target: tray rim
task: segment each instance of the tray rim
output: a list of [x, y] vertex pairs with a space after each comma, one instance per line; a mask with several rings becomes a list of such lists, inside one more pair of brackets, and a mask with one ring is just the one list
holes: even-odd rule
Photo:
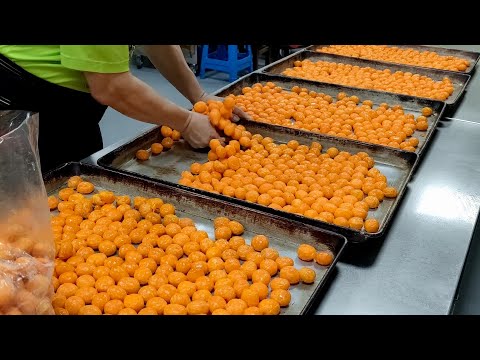
[[[273, 83], [275, 79], [287, 79], [291, 81], [301, 80], [314, 86], [320, 84], [327, 86], [339, 86], [345, 89], [352, 89], [353, 91], [360, 90], [382, 94], [390, 94], [396, 96], [404, 96], [413, 99], [420, 99], [423, 101], [433, 102], [442, 104], [437, 117], [431, 127], [431, 131], [428, 131], [423, 145], [420, 149], [416, 149], [415, 153], [422, 157], [425, 150], [429, 145], [439, 122], [442, 118], [446, 109], [447, 105], [445, 102], [428, 98], [424, 98], [401, 94], [386, 92], [375, 90], [357, 88], [334, 84], [330, 83], [318, 82], [304, 79], [288, 77], [280, 75], [260, 72], [254, 72], [246, 75], [229, 84], [226, 85], [212, 93], [212, 95], [217, 95], [225, 91], [227, 91], [238, 83], [247, 79], [252, 76], [264, 76], [271, 79]], [[326, 137], [338, 138], [362, 145], [370, 145], [374, 143], [365, 142], [354, 139], [336, 137], [336, 136], [319, 133], [317, 133], [303, 129], [294, 129], [309, 134], [320, 134]], [[274, 124], [264, 123], [273, 127], [280, 128], [287, 128], [289, 127]], [[258, 123], [263, 123], [253, 120], [244, 120], [243, 121]], [[389, 148], [388, 146], [380, 144], [374, 144], [382, 147]], [[406, 151], [402, 149], [398, 149], [396, 150]]]
[[[199, 197], [204, 199], [210, 201], [211, 197], [198, 193], [193, 192], [174, 186], [170, 183], [166, 182], [159, 183], [150, 179], [102, 167], [96, 165], [79, 162], [69, 162], [60, 165], [44, 174], [43, 179], [45, 186], [56, 177], [63, 176], [67, 177], [72, 175], [61, 175], [65, 172], [75, 173], [79, 176], [84, 168], [89, 172], [100, 172], [104, 173], [110, 178], [115, 176], [130, 179], [136, 182], [140, 182], [145, 184], [149, 187], [149, 191], [155, 191], [156, 188], [161, 188], [179, 193], [186, 193], [191, 197]], [[321, 280], [308, 299], [303, 306], [302, 309], [298, 315], [307, 315], [321, 294], [326, 282], [330, 279], [331, 275], [335, 270], [336, 266], [348, 243], [348, 239], [343, 235], [330, 230], [308, 225], [309, 232], [314, 233], [321, 232], [338, 239], [338, 250], [331, 265], [327, 269]], [[240, 208], [251, 213], [260, 213], [261, 215], [270, 217], [272, 215], [266, 212], [230, 202], [222, 199], [215, 199], [220, 205]], [[292, 221], [281, 216], [275, 215], [276, 220], [284, 223]], [[299, 224], [305, 226], [306, 224]]]
[[[142, 138], [150, 136], [157, 128], [153, 128], [145, 131], [97, 159], [97, 165], [100, 167], [135, 176], [145, 179], [166, 184], [189, 191], [220, 199], [253, 208], [305, 224], [309, 224], [315, 227], [323, 228], [344, 235], [351, 243], [359, 243], [368, 242], [368, 240], [382, 237], [390, 226], [392, 218], [404, 197], [405, 193], [418, 165], [419, 160], [419, 156], [415, 153], [387, 147], [379, 147], [379, 150], [402, 154], [408, 157], [414, 158], [405, 180], [397, 190], [398, 194], [394, 201], [393, 209], [388, 212], [378, 232], [374, 233], [368, 233], [362, 230], [357, 230], [339, 226], [295, 214], [274, 209], [261, 205], [221, 194], [217, 194], [203, 190], [190, 187], [164, 180], [151, 177], [150, 176], [114, 167], [108, 160], [116, 155], [115, 153], [121, 152], [136, 142], [140, 142]], [[326, 136], [319, 134], [311, 133], [313, 136], [323, 138], [327, 137], [338, 142], [340, 138]], [[261, 126], [265, 126], [269, 124], [257, 123]], [[296, 129], [285, 128], [290, 131], [296, 131]], [[376, 143], [367, 145], [377, 147]]]
[[[257, 71], [292, 79], [301, 79], [317, 83], [332, 84], [325, 82], [313, 80], [309, 80], [296, 77], [287, 76], [280, 74], [274, 74], [270, 72], [272, 68], [285, 62], [292, 58], [305, 56], [305, 58], [316, 55], [316, 56], [327, 55], [337, 58], [341, 61], [342, 59], [347, 62], [353, 60], [363, 61], [375, 65], [380, 65], [384, 66], [393, 65], [412, 69], [412, 71], [416, 69], [425, 72], [433, 71], [444, 73], [447, 77], [449, 74], [465, 78], [465, 82], [460, 88], [458, 94], [450, 100], [448, 98], [443, 101], [447, 106], [452, 107], [456, 106], [459, 100], [462, 98], [471, 79], [471, 75], [464, 73], [454, 72], [436, 69], [412, 66], [408, 65], [392, 63], [387, 63], [379, 61], [332, 54], [324, 53], [304, 49], [289, 55], [261, 68]], [[403, 95], [407, 95], [404, 94], [375, 89], [366, 89], [390, 94]], [[430, 98], [418, 96], [408, 95], [407, 96], [415, 97], [420, 99], [437, 100]], [[357, 87], [352, 87], [352, 89], [364, 89]]]
[[[439, 70], [447, 72], [451, 72], [457, 74], [461, 74], [472, 75], [475, 70], [476, 66], [480, 59], [480, 52], [465, 50], [454, 49], [443, 47], [438, 46], [438, 47], [426, 45], [396, 45], [386, 45], [388, 46], [392, 46], [404, 48], [407, 48], [411, 46], [419, 47], [423, 48], [427, 51], [435, 51], [435, 49], [439, 49], [444, 50], [451, 51], [455, 53], [460, 53], [472, 55], [475, 59], [470, 65], [466, 71], [459, 71], [439, 69], [430, 67], [426, 67], [417, 65], [412, 65], [388, 61], [381, 60], [370, 60], [374, 61], [381, 62], [386, 64], [405, 65], [410, 66], [422, 69], [428, 69]], [[315, 49], [321, 46], [328, 46], [336, 44], [324, 45], [318, 45], [314, 44], [306, 47], [305, 50], [317, 52]], [[343, 55], [338, 56], [350, 57], [360, 59], [369, 60], [369, 59]]]

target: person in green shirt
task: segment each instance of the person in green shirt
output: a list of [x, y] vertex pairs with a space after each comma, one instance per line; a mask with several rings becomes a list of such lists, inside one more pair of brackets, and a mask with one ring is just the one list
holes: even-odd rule
[[[47, 171], [65, 162], [80, 160], [103, 148], [99, 122], [108, 106], [127, 116], [143, 122], [168, 126], [181, 132], [184, 139], [194, 148], [205, 148], [211, 139], [221, 137], [211, 125], [207, 116], [190, 111], [175, 104], [158, 94], [150, 86], [134, 76], [129, 70], [129, 45], [0, 45], [0, 96], [8, 100], [8, 108], [27, 110], [39, 112], [40, 125], [39, 134], [39, 148], [42, 171]], [[193, 104], [201, 100], [207, 101], [211, 97], [204, 91], [187, 65], [180, 47], [175, 45], [149, 45], [144, 47], [146, 54], [158, 70]], [[233, 117], [248, 117], [240, 109], [235, 108]]]

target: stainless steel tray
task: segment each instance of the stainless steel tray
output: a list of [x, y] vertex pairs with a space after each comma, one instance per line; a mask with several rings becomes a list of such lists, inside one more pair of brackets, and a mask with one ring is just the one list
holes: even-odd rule
[[[429, 77], [437, 81], [441, 80], [445, 77], [449, 77], [452, 82], [454, 87], [454, 91], [450, 97], [445, 102], [447, 105], [454, 106], [460, 98], [464, 91], [470, 79], [470, 75], [458, 73], [439, 70], [416, 67], [404, 65], [391, 64], [375, 61], [337, 55], [320, 53], [313, 51], [303, 50], [281, 59], [259, 70], [264, 73], [280, 75], [286, 69], [292, 67], [295, 61], [300, 60], [308, 59], [312, 61], [325, 61], [348, 64], [364, 67], [368, 67], [380, 70], [389, 69], [392, 71], [397, 71], [410, 72]], [[375, 90], [380, 92], [391, 93], [385, 91]]]
[[[471, 51], [452, 49], [441, 47], [422, 45], [390, 45], [398, 48], [407, 49], [412, 49], [420, 51], [433, 51], [443, 56], [454, 56], [468, 60], [469, 60], [470, 64], [468, 68], [464, 71], [442, 70], [445, 71], [450, 71], [455, 73], [472, 74], [480, 58], [480, 53]], [[312, 45], [306, 48], [308, 50], [314, 51], [321, 47], [328, 46], [330, 45]], [[378, 61], [387, 64], [392, 64], [406, 65], [394, 62]], [[409, 66], [424, 68], [426, 67], [415, 65], [407, 65]]]
[[[213, 219], [222, 215], [243, 224], [246, 230], [243, 236], [248, 244], [251, 238], [257, 234], [266, 234], [270, 240], [270, 246], [276, 248], [282, 256], [288, 256], [294, 259], [296, 267], [309, 267], [315, 270], [317, 275], [314, 285], [298, 284], [290, 288], [292, 299], [290, 305], [282, 309], [281, 314], [307, 314], [316, 301], [321, 289], [331, 273], [347, 242], [344, 236], [303, 224], [291, 221], [278, 216], [266, 213], [239, 205], [208, 197], [164, 184], [158, 183], [90, 165], [75, 163], [68, 163], [48, 173], [44, 177], [46, 188], [49, 195], [57, 192], [60, 188], [65, 186], [70, 176], [78, 175], [94, 184], [97, 189], [108, 189], [118, 194], [134, 196], [159, 197], [175, 206], [177, 214], [183, 217], [188, 217], [195, 221], [198, 229], [206, 231], [210, 238], [214, 239]], [[329, 267], [325, 267], [298, 259], [296, 252], [297, 248], [302, 243], [308, 243], [319, 249], [330, 250], [334, 255], [334, 261]]]
[[147, 149], [152, 143], [161, 141], [162, 137], [157, 127], [141, 135], [100, 158], [97, 162], [100, 166], [174, 185], [181, 188], [268, 212], [289, 219], [327, 229], [345, 235], [350, 242], [363, 242], [369, 239], [382, 236], [393, 218], [393, 214], [400, 203], [416, 164], [418, 158], [417, 154], [371, 144], [349, 141], [339, 138], [316, 134], [283, 127], [273, 128], [266, 124], [254, 122], [243, 123], [249, 131], [270, 137], [278, 143], [285, 143], [295, 138], [300, 144], [308, 144], [314, 141], [320, 142], [325, 150], [331, 146], [353, 153], [364, 151], [373, 157], [379, 170], [387, 177], [389, 186], [394, 186], [398, 191], [398, 196], [394, 199], [384, 199], [377, 210], [369, 212], [369, 217], [373, 216], [381, 223], [378, 233], [370, 233], [339, 226], [302, 216], [272, 209], [268, 207], [238, 199], [208, 192], [177, 184], [183, 171], [189, 170], [192, 163], [196, 162], [203, 163], [208, 161], [206, 152], [195, 151], [182, 140], [176, 143], [173, 148], [157, 156], [152, 156], [148, 161], [138, 162], [135, 157], [136, 150]]
[[[427, 119], [429, 126], [427, 131], [415, 131], [414, 136], [419, 139], [419, 144], [415, 152], [420, 156], [426, 148], [437, 126], [438, 122], [441, 118], [445, 109], [445, 103], [439, 101], [415, 97], [410, 96], [356, 88], [333, 84], [314, 82], [295, 78], [291, 78], [261, 73], [251, 73], [224, 87], [217, 91], [213, 94], [224, 97], [230, 94], [238, 95], [242, 94], [241, 90], [245, 87], [250, 86], [258, 82], [263, 83], [270, 81], [288, 91], [295, 85], [306, 88], [310, 90], [327, 94], [335, 98], [339, 92], [344, 92], [350, 95], [355, 95], [359, 97], [361, 101], [366, 100], [371, 100], [376, 107], [382, 103], [386, 103], [391, 106], [396, 105], [401, 105], [406, 113], [411, 113], [416, 117], [420, 115], [422, 107], [431, 107], [434, 113]], [[269, 124], [273, 128], [282, 128], [279, 125]], [[367, 143], [355, 140], [345, 139], [351, 141], [363, 144]], [[310, 133], [308, 130], [298, 130]], [[379, 144], [378, 146], [386, 147]]]

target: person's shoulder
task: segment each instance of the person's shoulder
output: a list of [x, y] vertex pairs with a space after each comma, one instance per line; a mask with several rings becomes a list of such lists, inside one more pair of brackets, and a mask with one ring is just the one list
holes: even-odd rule
[[129, 70], [129, 45], [60, 45], [61, 50], [62, 64], [67, 67], [75, 70], [105, 73], [124, 72]]
[[53, 62], [59, 59], [60, 45], [0, 45], [0, 54], [14, 61], [40, 61], [46, 59]]

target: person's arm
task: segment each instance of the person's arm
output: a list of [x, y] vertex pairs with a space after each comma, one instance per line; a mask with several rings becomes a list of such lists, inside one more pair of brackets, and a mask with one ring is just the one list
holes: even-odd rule
[[176, 45], [144, 45], [145, 52], [152, 63], [173, 86], [193, 104], [202, 99], [207, 93], [203, 90], [194, 74], [190, 69], [186, 62], [180, 46]]
[[129, 54], [127, 45], [60, 45], [61, 64], [67, 68], [83, 72], [92, 97], [102, 104], [107, 105], [133, 119], [158, 125], [167, 125], [181, 132], [184, 139], [194, 148], [206, 147], [212, 138], [219, 138], [218, 134], [212, 126], [207, 116], [189, 111], [169, 101], [156, 93], [150, 86], [133, 76], [129, 70]]
[[[145, 52], [152, 63], [173, 86], [194, 105], [197, 101], [209, 101], [207, 100], [223, 101], [223, 98], [211, 95], [204, 91], [194, 74], [188, 66], [186, 62], [180, 46], [176, 45], [144, 45]], [[237, 107], [233, 108], [233, 121], [237, 121], [241, 118], [252, 120], [250, 116]]]
[[103, 105], [107, 105], [127, 116], [141, 121], [159, 125], [167, 125], [181, 132], [185, 129], [190, 112], [183, 108], [158, 95], [151, 87], [128, 72], [120, 73], [103, 73], [85, 72], [85, 76], [87, 80], [92, 96]]
[[92, 97], [100, 103], [109, 106], [127, 116], [144, 122], [160, 125], [166, 125], [181, 132], [183, 137], [194, 147], [198, 148], [207, 146], [209, 142], [212, 138], [219, 138], [219, 136], [210, 124], [209, 120], [207, 116], [189, 111], [158, 95], [150, 86], [133, 76], [130, 72], [114, 73], [106, 73], [84, 72]]

